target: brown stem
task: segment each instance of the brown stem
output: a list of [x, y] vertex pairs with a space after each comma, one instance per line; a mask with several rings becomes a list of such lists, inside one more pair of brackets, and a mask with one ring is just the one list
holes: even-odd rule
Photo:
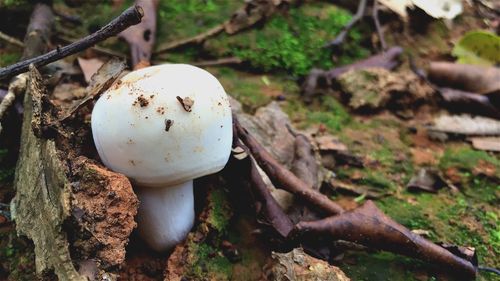
[[295, 228], [290, 234], [292, 238], [302, 237], [307, 234], [316, 237], [319, 235], [326, 235], [332, 239], [339, 239], [361, 244], [367, 246], [400, 254], [420, 259], [437, 266], [447, 271], [457, 275], [464, 279], [473, 279], [476, 273], [476, 268], [472, 263], [453, 254], [444, 248], [435, 244], [412, 232], [403, 226], [394, 221], [377, 208], [375, 204], [371, 201], [367, 201], [363, 206], [336, 216], [329, 217], [321, 220], [298, 223]]
[[301, 197], [312, 206], [320, 209], [326, 213], [331, 215], [343, 213], [343, 209], [338, 205], [332, 201], [326, 196], [313, 189], [276, 161], [265, 148], [260, 145], [252, 135], [244, 128], [239, 123], [235, 115], [233, 115], [234, 123], [238, 136], [249, 149], [252, 155], [260, 166], [267, 174], [276, 188], [280, 188]]
[[124, 11], [123, 13], [98, 31], [78, 41], [71, 44], [51, 51], [45, 54], [29, 59], [17, 63], [0, 69], [0, 80], [6, 79], [23, 72], [27, 71], [30, 64], [34, 64], [36, 67], [44, 65], [76, 53], [119, 33], [132, 25], [138, 24], [140, 22], [144, 12], [140, 6], [133, 6]]

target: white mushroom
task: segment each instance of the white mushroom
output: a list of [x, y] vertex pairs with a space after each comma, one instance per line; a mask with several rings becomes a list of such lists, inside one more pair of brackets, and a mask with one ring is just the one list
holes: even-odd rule
[[220, 171], [228, 161], [232, 139], [232, 117], [228, 98], [223, 88], [216, 78], [205, 70], [185, 64], [166, 64], [145, 68], [129, 73], [104, 93], [95, 104], [92, 114], [92, 129], [94, 141], [102, 162], [112, 170], [122, 173], [132, 179], [137, 194], [141, 202], [138, 214], [138, 230], [140, 235], [154, 250], [163, 251], [171, 248], [184, 239], [194, 224], [193, 179]]

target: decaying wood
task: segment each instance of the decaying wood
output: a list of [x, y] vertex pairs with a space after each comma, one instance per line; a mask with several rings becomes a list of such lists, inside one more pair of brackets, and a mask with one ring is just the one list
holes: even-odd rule
[[266, 173], [276, 187], [290, 192], [300, 197], [305, 201], [309, 203], [313, 208], [317, 208], [330, 215], [342, 213], [343, 209], [327, 197], [309, 186], [291, 172], [285, 168], [275, 160], [265, 148], [260, 145], [250, 133], [238, 123], [236, 116], [233, 115], [233, 121], [235, 125], [238, 136], [247, 147], [259, 165]]
[[428, 69], [428, 75], [430, 80], [441, 86], [453, 88], [475, 93], [484, 94], [500, 90], [500, 68], [496, 67], [488, 67], [472, 65], [443, 62], [431, 62]]
[[330, 239], [339, 239], [354, 242], [374, 248], [393, 252], [421, 259], [443, 270], [461, 277], [464, 280], [470, 280], [475, 278], [476, 272], [476, 267], [469, 261], [455, 255], [446, 249], [431, 242], [414, 233], [392, 220], [376, 207], [372, 201], [367, 201], [364, 205], [351, 211], [345, 212], [339, 215], [316, 221], [302, 222], [298, 223], [290, 235], [293, 237], [299, 237], [313, 239], [317, 239], [318, 235], [325, 235]]
[[[113, 20], [101, 29], [94, 33], [85, 37], [78, 41], [71, 44], [51, 51], [42, 55], [36, 56], [26, 55], [31, 58], [0, 69], [0, 80], [8, 78], [26, 71], [31, 63], [38, 67], [55, 61], [81, 51], [93, 45], [119, 33], [132, 25], [140, 23], [143, 15], [142, 7], [136, 6], [127, 9], [118, 17]], [[46, 41], [49, 39], [44, 36], [38, 36], [36, 40]], [[25, 41], [25, 45], [30, 46], [26, 40]], [[28, 31], [28, 36], [32, 33]], [[34, 52], [39, 54], [44, 52]], [[27, 49], [32, 49], [28, 47]]]
[[[74, 263], [86, 262], [86, 258], [92, 261], [101, 278], [112, 277], [105, 270], [111, 266], [117, 266], [125, 258], [125, 246], [135, 224], [133, 217], [137, 209], [137, 199], [133, 192], [129, 181], [124, 176], [108, 171], [93, 169], [92, 180], [100, 181], [93, 187], [91, 179], [86, 181], [84, 175], [72, 174], [88, 170], [89, 164], [72, 165], [69, 158], [74, 152], [58, 150], [55, 142], [62, 142], [68, 134], [58, 134], [55, 140], [42, 138], [48, 124], [57, 119], [58, 110], [50, 101], [41, 76], [34, 65], [30, 65], [27, 91], [24, 97], [24, 118], [22, 126], [21, 149], [16, 169], [14, 183], [16, 195], [12, 202], [12, 212], [18, 234], [27, 236], [34, 243], [36, 269], [38, 273], [53, 270], [59, 280], [89, 280], [76, 270]], [[54, 18], [50, 7], [39, 3], [35, 8], [30, 22], [25, 42], [25, 58], [36, 56], [45, 51]], [[95, 187], [104, 193], [95, 194]], [[68, 241], [79, 245], [71, 247]], [[66, 229], [70, 223], [74, 228]], [[91, 250], [88, 254], [83, 249]], [[67, 149], [69, 145], [61, 145]]]

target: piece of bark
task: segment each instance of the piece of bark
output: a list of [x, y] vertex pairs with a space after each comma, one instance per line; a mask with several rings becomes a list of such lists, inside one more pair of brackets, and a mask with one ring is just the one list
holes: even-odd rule
[[424, 168], [421, 168], [417, 173], [417, 174], [412, 177], [406, 187], [409, 191], [413, 191], [417, 192], [420, 191], [424, 191], [433, 193], [437, 193], [440, 189], [448, 185], [445, 180], [441, 177], [437, 171]]
[[342, 208], [331, 200], [326, 196], [313, 189], [276, 161], [266, 149], [260, 145], [254, 137], [244, 128], [240, 125], [235, 115], [233, 115], [233, 121], [236, 128], [238, 136], [249, 149], [252, 155], [260, 166], [266, 173], [273, 183], [275, 187], [286, 190], [304, 199], [311, 207], [316, 208], [328, 214], [338, 214], [343, 212]]
[[301, 94], [306, 101], [310, 101], [313, 96], [324, 91], [326, 89], [330, 89], [336, 80], [340, 75], [349, 71], [350, 70], [356, 70], [375, 67], [391, 70], [399, 65], [399, 57], [403, 51], [402, 47], [397, 46], [391, 48], [385, 52], [374, 55], [366, 59], [355, 62], [355, 63], [340, 67], [330, 69], [326, 71], [318, 69], [312, 69], [308, 76], [305, 79], [301, 86]]
[[72, 264], [66, 235], [62, 230], [62, 226], [70, 211], [70, 184], [65, 176], [66, 168], [60, 160], [53, 140], [39, 139], [33, 132], [31, 126], [33, 115], [33, 105], [31, 98], [32, 93], [41, 90], [34, 87], [43, 83], [34, 83], [34, 79], [40, 79], [33, 69], [30, 73], [30, 86], [25, 95], [24, 104], [24, 118], [22, 128], [22, 142], [16, 172], [14, 184], [16, 189], [16, 195], [13, 201], [14, 211], [13, 216], [16, 222], [16, 229], [19, 235], [25, 235], [33, 241], [35, 248], [35, 261], [37, 274], [52, 268], [60, 280], [80, 280], [85, 281], [86, 279], [79, 275]]
[[318, 221], [302, 222], [298, 223], [290, 235], [291, 238], [301, 240], [316, 239], [320, 236], [326, 236], [330, 242], [331, 239], [340, 240], [344, 240], [357, 243], [374, 248], [389, 251], [423, 260], [436, 267], [453, 275], [459, 276], [464, 280], [470, 280], [475, 278], [476, 272], [476, 267], [472, 263], [429, 241], [413, 233], [408, 229], [392, 220], [376, 207], [374, 203], [369, 200], [362, 206], [350, 211]]
[[443, 62], [431, 62], [428, 69], [428, 75], [431, 81], [441, 86], [459, 89], [470, 92], [484, 94], [500, 90], [500, 68], [496, 67], [487, 67], [472, 65]]
[[115, 82], [125, 69], [126, 67], [125, 61], [116, 58], [112, 58], [101, 66], [95, 74], [91, 78], [88, 88], [88, 92], [87, 96], [82, 99], [78, 104], [68, 111], [60, 121], [65, 121], [76, 113], [81, 109], [88, 105], [93, 101], [98, 99], [102, 93], [106, 90]]
[[142, 21], [138, 24], [130, 27], [120, 33], [119, 36], [127, 41], [130, 46], [132, 65], [135, 66], [146, 63], [149, 64], [151, 58], [152, 52], [156, 37], [156, 28], [157, 8], [159, 0], [136, 0], [134, 4], [142, 7], [144, 14]]
[[298, 248], [286, 253], [279, 253], [273, 252], [269, 260], [263, 269], [263, 275], [261, 280], [278, 281], [289, 281], [293, 280], [302, 281], [314, 280], [337, 281], [349, 281], [350, 279], [339, 268], [329, 264], [325, 261], [317, 259], [308, 255], [302, 249]]
[[[43, 83], [34, 83], [38, 76], [33, 71], [30, 75], [29, 87], [24, 98], [24, 117], [22, 127], [22, 141], [16, 169], [14, 184], [16, 191], [16, 195], [12, 203], [13, 207], [13, 217], [16, 222], [16, 228], [18, 235], [25, 235], [33, 241], [35, 252], [35, 264], [37, 273], [52, 269], [61, 280], [86, 280], [77, 273], [72, 263], [65, 234], [61, 230], [62, 224], [69, 214], [70, 206], [70, 200], [69, 195], [70, 185], [65, 176], [65, 167], [58, 157], [54, 141], [37, 138], [30, 127], [33, 116], [33, 104], [31, 98], [32, 93], [41, 90], [34, 87]], [[37, 4], [33, 11], [25, 41], [26, 48], [23, 57], [28, 58], [43, 53], [47, 47], [47, 41], [50, 36], [54, 18], [50, 7], [44, 4]]]

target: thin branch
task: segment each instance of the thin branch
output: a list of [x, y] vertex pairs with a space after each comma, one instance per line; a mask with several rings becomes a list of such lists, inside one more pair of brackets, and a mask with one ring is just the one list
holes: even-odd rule
[[348, 33], [353, 27], [356, 23], [362, 19], [366, 9], [367, 0], [360, 0], [357, 11], [356, 13], [348, 23], [343, 27], [341, 31], [334, 40], [331, 41], [324, 46], [326, 48], [332, 48], [332, 49], [340, 47], [345, 40], [346, 37]]
[[76, 42], [64, 47], [59, 48], [43, 55], [30, 59], [22, 61], [13, 65], [0, 69], [0, 80], [2, 80], [27, 71], [30, 64], [33, 64], [37, 67], [42, 66], [81, 51], [112, 36], [116, 35], [130, 26], [137, 24], [140, 22], [144, 12], [140, 6], [133, 6], [124, 11], [121, 15], [96, 32]]
[[23, 42], [0, 31], [0, 39], [1, 39], [13, 45], [15, 45], [19, 47], [23, 48], [24, 46]]
[[332, 215], [339, 214], [343, 212], [342, 208], [327, 197], [305, 183], [291, 172], [278, 163], [262, 145], [258, 143], [256, 139], [244, 128], [239, 123], [235, 115], [233, 115], [234, 126], [235, 126], [238, 136], [249, 149], [252, 155], [260, 166], [267, 174], [276, 188], [280, 188], [298, 196], [313, 207], [319, 208], [326, 213]]
[[222, 23], [204, 32], [188, 38], [185, 38], [171, 42], [167, 42], [167, 43], [160, 46], [152, 55], [157, 55], [162, 54], [174, 49], [190, 44], [198, 44], [204, 41], [208, 38], [216, 35], [223, 31], [226, 23]]
[[[124, 59], [128, 59], [129, 55], [123, 53], [118, 51], [106, 48], [96, 45], [88, 48], [96, 52], [104, 55], [113, 56]], [[66, 43], [67, 44], [71, 44], [78, 40], [73, 40], [69, 38], [58, 35], [57, 38], [59, 40]]]
[[380, 42], [382, 50], [383, 51], [385, 51], [387, 49], [387, 45], [385, 41], [385, 40], [379, 19], [378, 12], [379, 11], [378, 6], [378, 0], [374, 0], [373, 5], [372, 13], [372, 17], [374, 21], [376, 29]]

